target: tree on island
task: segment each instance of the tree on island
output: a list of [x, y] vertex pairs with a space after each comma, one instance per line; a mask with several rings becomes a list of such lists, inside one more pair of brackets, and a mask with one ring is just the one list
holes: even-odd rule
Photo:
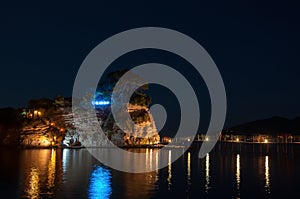
[[[101, 81], [98, 85], [97, 90], [95, 96], [95, 98], [99, 98], [107, 100], [110, 100], [114, 88], [116, 84], [119, 80], [128, 70], [119, 70], [121, 71], [110, 72], [103, 81]], [[149, 89], [149, 86], [150, 85], [146, 84], [138, 88], [131, 97], [129, 103], [131, 104], [143, 106], [147, 107], [149, 106], [151, 102], [151, 98], [150, 97], [146, 95], [145, 91]], [[140, 77], [132, 73], [130, 74], [133, 83], [136, 81], [141, 79]], [[127, 90], [124, 86], [121, 91], [116, 91], [119, 93], [126, 93]]]

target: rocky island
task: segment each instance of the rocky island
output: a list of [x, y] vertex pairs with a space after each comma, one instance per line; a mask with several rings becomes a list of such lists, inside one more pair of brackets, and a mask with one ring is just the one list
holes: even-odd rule
[[[82, 138], [89, 147], [95, 146], [93, 137], [87, 138], [83, 138], [80, 133], [76, 130], [73, 119], [72, 106], [72, 99], [59, 96], [53, 99], [48, 99], [44, 98], [36, 100], [30, 100], [27, 108], [8, 108], [0, 109], [0, 145], [5, 146], [32, 147], [82, 147]], [[158, 144], [160, 141], [160, 137], [158, 133], [152, 116], [148, 109], [151, 99], [142, 91], [148, 88], [146, 86], [135, 92], [128, 105], [128, 111], [132, 119], [136, 125], [129, 134], [122, 131], [116, 124], [111, 113], [111, 109], [109, 103], [111, 93], [114, 85], [117, 81], [126, 71], [118, 71], [108, 74], [106, 80], [99, 84], [99, 88], [95, 95], [95, 99], [94, 103], [99, 123], [105, 134], [111, 142], [120, 147], [138, 147]]]

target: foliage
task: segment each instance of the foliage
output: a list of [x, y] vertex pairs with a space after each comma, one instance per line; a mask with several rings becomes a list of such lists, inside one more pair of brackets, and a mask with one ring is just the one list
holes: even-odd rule
[[130, 115], [132, 119], [136, 124], [140, 124], [144, 122], [150, 121], [150, 117], [148, 113], [145, 109], [140, 109], [142, 110], [136, 110], [132, 112], [130, 112]]
[[29, 103], [29, 108], [32, 109], [46, 108], [47, 109], [54, 106], [54, 104], [53, 100], [45, 98], [41, 98], [41, 99], [34, 100], [30, 100]]
[[[119, 70], [121, 71], [117, 71], [109, 73], [105, 79], [98, 85], [98, 87], [97, 91], [95, 95], [96, 98], [100, 98], [106, 100], [110, 99], [114, 88], [119, 79], [129, 70]], [[151, 102], [151, 98], [145, 94], [145, 90], [149, 89], [149, 86], [146, 84], [137, 89], [130, 99], [130, 103], [136, 105], [145, 106], [149, 106]], [[133, 84], [136, 80], [137, 81], [142, 79], [138, 76], [133, 74], [130, 74], [133, 79]], [[121, 92], [126, 92], [126, 88], [125, 88], [120, 91]]]

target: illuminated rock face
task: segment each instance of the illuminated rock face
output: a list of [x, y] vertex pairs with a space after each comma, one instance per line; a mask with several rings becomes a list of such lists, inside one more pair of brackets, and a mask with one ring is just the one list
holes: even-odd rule
[[[161, 141], [157, 131], [154, 120], [147, 107], [134, 105], [129, 105], [128, 110], [135, 124], [131, 123], [126, 128], [126, 133], [121, 130], [115, 123], [111, 114], [109, 107], [102, 109], [99, 118], [101, 126], [106, 136], [100, 133], [90, 133], [93, 132], [97, 132], [97, 128], [99, 127], [99, 123], [94, 124], [90, 124], [88, 120], [83, 122], [81, 119], [76, 127], [81, 127], [76, 129], [74, 125], [72, 110], [71, 108], [65, 108], [55, 112], [47, 119], [43, 118], [35, 120], [31, 120], [25, 124], [23, 124], [18, 141], [18, 145], [25, 147], [47, 147], [63, 145], [70, 147], [83, 145], [86, 147], [100, 147], [107, 146], [108, 141], [107, 138], [117, 146], [141, 146], [157, 144]], [[85, 115], [81, 118], [87, 118]]]
[[46, 110], [45, 108], [45, 114], [48, 114], [44, 117], [41, 117], [36, 119], [30, 118], [32, 119], [24, 119], [18, 140], [20, 146], [25, 147], [46, 147], [59, 146], [61, 143], [65, 135], [65, 130], [66, 126], [62, 116], [63, 114], [62, 109], [52, 110], [50, 109]]
[[[98, 147], [107, 146], [108, 139], [117, 146], [139, 146], [156, 144], [160, 142], [160, 137], [157, 131], [154, 120], [147, 107], [133, 105], [129, 105], [128, 110], [133, 120], [137, 124], [126, 127], [126, 134], [116, 125], [110, 112], [110, 107], [107, 108], [99, 118], [101, 126], [106, 136], [100, 133], [90, 133], [93, 132], [97, 132], [96, 128], [99, 128], [99, 122], [96, 121], [96, 124], [90, 124], [89, 121], [83, 120], [85, 121], [79, 120], [79, 126], [83, 129], [75, 128], [74, 123], [72, 110], [70, 107], [66, 108], [62, 108], [56, 111], [47, 111], [49, 112], [48, 116], [37, 119], [30, 119], [24, 120], [20, 129], [16, 129], [14, 132], [8, 133], [6, 137], [2, 140], [2, 143], [9, 145], [15, 144], [23, 147], [48, 147], [64, 145], [70, 147], [83, 145], [87, 147]], [[87, 118], [85, 115], [81, 118]]]
[[79, 134], [73, 129], [68, 129], [62, 142], [62, 145], [70, 147], [73, 146], [80, 146], [81, 144], [79, 140]]
[[23, 127], [21, 134], [19, 138], [19, 142], [20, 146], [27, 147], [46, 147], [55, 146], [59, 145], [61, 140], [62, 140], [62, 137], [57, 129], [49, 125], [41, 124], [37, 124], [39, 125], [30, 126], [30, 125]]
[[[117, 132], [112, 135], [111, 136], [111, 140], [115, 145], [120, 146], [138, 146], [147, 145], [158, 144], [160, 141], [160, 136], [157, 134], [152, 135], [147, 137], [139, 137], [130, 135], [125, 133], [120, 130], [117, 131]], [[143, 127], [136, 129], [135, 133], [143, 132], [143, 131], [147, 130], [148, 132], [152, 130], [154, 130], [150, 127]], [[150, 133], [153, 134], [153, 131]]]
[[111, 136], [111, 140], [115, 145], [120, 146], [132, 146], [147, 145], [156, 144], [160, 142], [160, 136], [159, 136], [152, 116], [147, 107], [137, 106], [133, 105], [129, 105], [128, 110], [132, 118], [135, 122], [135, 125], [131, 124], [133, 125], [128, 124], [126, 128], [126, 134], [115, 125], [114, 126], [114, 131], [112, 135]]
[[53, 139], [49, 136], [45, 135], [47, 136], [37, 134], [33, 134], [31, 135], [27, 135], [25, 139], [23, 139], [21, 144], [22, 146], [39, 147], [48, 147], [52, 145], [52, 141]]
[[[131, 105], [128, 106], [128, 111], [136, 124], [126, 127], [126, 133], [120, 129], [112, 118], [111, 112], [109, 107], [105, 109], [98, 110], [97, 114], [99, 117], [101, 127], [107, 137], [100, 133], [90, 133], [93, 132], [97, 132], [97, 128], [99, 128], [99, 124], [91, 124], [89, 120], [84, 121], [81, 119], [77, 122], [75, 121], [77, 128], [76, 130], [79, 134], [79, 141], [86, 147], [105, 147], [109, 145], [107, 145], [108, 139], [117, 146], [121, 147], [124, 146], [139, 146], [157, 144], [161, 141], [157, 131], [154, 120], [147, 107]], [[82, 118], [86, 118], [89, 116], [84, 116], [84, 112]]]
[[[136, 125], [126, 126], [126, 133], [123, 132], [115, 123], [111, 114], [109, 107], [102, 109], [99, 118], [101, 126], [106, 136], [100, 133], [90, 133], [93, 132], [97, 132], [96, 128], [99, 128], [99, 123], [91, 124], [90, 125], [89, 120], [80, 120], [76, 126], [80, 128], [75, 128], [74, 123], [72, 109], [70, 108], [65, 108], [55, 112], [47, 119], [43, 118], [35, 120], [31, 120], [23, 125], [18, 141], [20, 146], [29, 147], [47, 147], [63, 145], [70, 147], [83, 145], [86, 147], [100, 147], [107, 146], [108, 139], [116, 145], [121, 147], [124, 146], [139, 146], [156, 144], [160, 142], [160, 138], [157, 131], [154, 120], [147, 107], [133, 105], [129, 105], [128, 111]], [[85, 114], [81, 118], [88, 118]]]
[[126, 131], [128, 133], [125, 133], [119, 129], [115, 125], [115, 130], [113, 135], [111, 137], [111, 141], [115, 144], [119, 146], [145, 145], [147, 145], [156, 144], [160, 142], [160, 137], [158, 134], [156, 127], [155, 122], [152, 116], [147, 107], [140, 106], [134, 105], [129, 104], [128, 109], [128, 111], [135, 122], [135, 125], [131, 125], [127, 126]]

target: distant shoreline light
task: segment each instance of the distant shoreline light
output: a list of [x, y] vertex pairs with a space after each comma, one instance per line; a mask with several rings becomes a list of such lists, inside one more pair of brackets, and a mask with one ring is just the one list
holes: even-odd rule
[[110, 101], [101, 100], [99, 101], [92, 101], [92, 105], [99, 106], [109, 105], [110, 103]]

